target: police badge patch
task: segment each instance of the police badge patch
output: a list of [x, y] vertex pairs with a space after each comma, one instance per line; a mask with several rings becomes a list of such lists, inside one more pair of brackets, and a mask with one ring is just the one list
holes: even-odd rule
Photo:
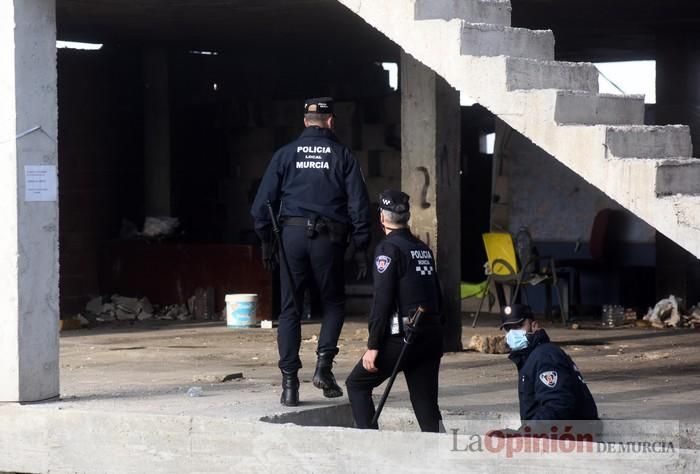
[[546, 371], [539, 374], [539, 378], [541, 382], [550, 388], [554, 388], [556, 385], [558, 380], [558, 376], [556, 371]]
[[383, 273], [389, 266], [391, 262], [391, 258], [387, 256], [383, 255], [379, 255], [381, 256], [376, 257], [375, 263], [377, 270], [379, 273]]

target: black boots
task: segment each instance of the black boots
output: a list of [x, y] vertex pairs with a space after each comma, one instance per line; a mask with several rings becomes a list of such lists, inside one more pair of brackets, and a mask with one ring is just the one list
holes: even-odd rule
[[297, 375], [297, 371], [287, 372], [282, 369], [282, 387], [281, 404], [287, 406], [297, 406], [299, 403], [299, 380]]
[[343, 396], [343, 392], [336, 382], [335, 378], [331, 370], [335, 353], [331, 352], [319, 352], [318, 356], [316, 369], [313, 378], [313, 384], [316, 388], [323, 389], [323, 395], [327, 398], [334, 398]]

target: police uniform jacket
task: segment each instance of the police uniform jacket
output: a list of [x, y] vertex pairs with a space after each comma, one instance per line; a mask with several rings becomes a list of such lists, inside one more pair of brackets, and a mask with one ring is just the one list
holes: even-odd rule
[[440, 287], [436, 271], [434, 257], [429, 247], [412, 235], [409, 229], [398, 229], [390, 232], [386, 238], [376, 246], [373, 270], [374, 298], [369, 319], [369, 328], [368, 349], [380, 349], [385, 338], [391, 334], [391, 320], [394, 313], [404, 317], [411, 317], [420, 304], [427, 312], [421, 317], [420, 328], [440, 327], [440, 308], [441, 300]]
[[580, 372], [569, 356], [556, 345], [552, 343], [544, 330], [539, 330], [534, 332], [527, 348], [511, 353], [509, 357], [517, 366], [519, 377], [519, 392], [520, 414], [522, 420], [598, 420], [598, 414], [595, 402]]
[[279, 215], [282, 221], [285, 217], [324, 218], [332, 222], [350, 225], [355, 248], [365, 249], [369, 241], [369, 219], [367, 191], [360, 166], [348, 148], [341, 144], [331, 130], [317, 127], [307, 127], [299, 138], [278, 150], [273, 156], [263, 177], [251, 210], [256, 230], [262, 241], [267, 242], [271, 240], [271, 222], [266, 204], [268, 200], [275, 206], [279, 205]]

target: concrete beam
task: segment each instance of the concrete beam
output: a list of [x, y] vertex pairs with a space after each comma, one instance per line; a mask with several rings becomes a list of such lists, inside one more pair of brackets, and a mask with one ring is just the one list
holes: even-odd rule
[[[9, 0], [0, 3], [0, 68], [3, 72], [0, 82], [0, 223], [0, 316], [0, 401], [37, 401], [57, 396], [59, 392], [58, 339], [59, 310], [58, 291], [58, 206], [56, 177], [57, 157], [57, 94], [55, 6], [53, 0]], [[33, 194], [27, 185], [45, 189]], [[28, 179], [25, 174], [39, 171], [39, 175]], [[41, 170], [28, 170], [26, 166], [43, 166]], [[40, 184], [43, 172], [48, 181]]]
[[144, 181], [145, 211], [147, 216], [171, 216], [171, 170], [169, 91], [168, 56], [165, 50], [158, 48], [149, 48], [144, 51], [143, 57], [144, 85], [144, 148], [145, 172]]
[[459, 93], [445, 82], [441, 77], [406, 53], [402, 53], [401, 73], [402, 115], [402, 168], [401, 177], [403, 190], [411, 196], [411, 228], [414, 234], [428, 244], [435, 253], [444, 296], [443, 312], [448, 321], [445, 330], [446, 351], [462, 350], [459, 288], [461, 276], [461, 267], [453, 262], [460, 262], [461, 237], [460, 232], [460, 116]]

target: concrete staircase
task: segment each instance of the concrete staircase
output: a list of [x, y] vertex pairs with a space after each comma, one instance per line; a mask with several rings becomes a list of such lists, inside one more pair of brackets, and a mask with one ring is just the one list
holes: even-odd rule
[[507, 0], [337, 0], [399, 45], [409, 54], [442, 76], [463, 95], [475, 100], [610, 197], [696, 256], [700, 258], [700, 160], [693, 158], [689, 127], [680, 125], [644, 126], [644, 97], [600, 94], [598, 90], [598, 72], [593, 64], [554, 61], [554, 38], [552, 32], [510, 27], [511, 5]]

